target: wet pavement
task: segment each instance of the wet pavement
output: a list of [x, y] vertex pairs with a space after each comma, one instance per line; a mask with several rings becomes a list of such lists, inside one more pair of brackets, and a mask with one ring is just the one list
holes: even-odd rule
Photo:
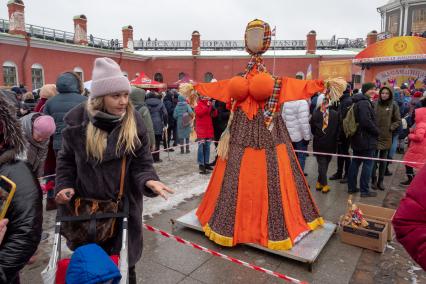
[[[172, 152], [169, 159], [167, 153], [160, 153], [164, 163], [156, 164], [159, 175], [164, 182], [176, 189], [177, 193], [168, 202], [158, 199], [144, 199], [144, 218], [146, 223], [155, 227], [169, 232], [206, 247], [253, 264], [311, 283], [426, 283], [426, 273], [413, 262], [401, 246], [394, 240], [382, 254], [341, 243], [337, 234], [330, 239], [310, 272], [307, 265], [243, 245], [232, 248], [223, 248], [211, 242], [200, 232], [177, 226], [173, 228], [171, 221], [196, 208], [207, 185], [210, 176], [199, 175], [195, 150], [193, 146], [189, 155], [182, 155], [178, 152]], [[284, 283], [284, 281], [276, 278], [238, 265], [194, 249], [148, 231], [144, 230], [144, 250], [142, 259], [136, 266], [138, 279], [138, 283], [182, 283], [186, 284], [201, 283]], [[322, 214], [326, 220], [337, 222], [340, 216], [345, 212], [348, 195], [346, 185], [330, 180], [331, 191], [327, 194], [311, 190], [314, 198]], [[43, 241], [40, 245], [37, 261], [31, 265], [27, 265], [21, 274], [21, 283], [42, 283], [40, 273], [47, 264], [52, 246], [53, 229], [55, 212], [45, 212], [44, 229], [51, 234], [48, 239]], [[386, 192], [379, 191], [377, 198], [362, 198], [363, 203], [395, 208], [406, 190], [398, 185], [404, 178], [404, 166], [395, 163], [390, 166], [395, 175], [385, 178]], [[310, 186], [315, 187], [317, 166], [315, 158], [311, 155], [307, 160], [305, 172], [309, 173], [307, 179]], [[336, 163], [333, 158], [328, 174], [330, 176], [335, 172]], [[361, 200], [359, 194], [354, 196], [355, 203]], [[68, 253], [65, 247], [62, 252]]]

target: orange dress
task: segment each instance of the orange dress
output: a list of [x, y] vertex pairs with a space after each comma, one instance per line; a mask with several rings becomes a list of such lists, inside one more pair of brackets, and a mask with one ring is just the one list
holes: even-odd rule
[[[289, 249], [308, 232], [315, 229], [324, 223], [310, 193], [306, 180], [294, 152], [289, 134], [281, 115], [274, 115], [272, 122], [272, 129], [267, 128], [264, 121], [263, 110], [266, 102], [258, 102], [249, 96], [242, 102], [238, 102], [233, 110], [234, 116], [229, 129], [230, 133], [229, 152], [227, 160], [219, 158], [202, 201], [196, 213], [206, 235], [213, 241], [224, 246], [233, 246], [239, 243], [256, 243], [273, 250], [284, 250]], [[289, 78], [282, 78], [282, 84], [278, 99], [278, 108], [286, 101], [309, 99], [314, 93], [324, 91], [323, 81], [315, 80], [300, 80]], [[229, 80], [200, 84], [194, 87], [198, 93], [226, 103], [231, 102], [231, 96], [227, 87]]]

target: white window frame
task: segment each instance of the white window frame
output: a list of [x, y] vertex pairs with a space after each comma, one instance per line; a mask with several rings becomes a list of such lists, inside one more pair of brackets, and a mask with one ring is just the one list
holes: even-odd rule
[[73, 72], [77, 73], [81, 73], [81, 78], [82, 82], [84, 82], [84, 78], [85, 76], [84, 71], [80, 66], [79, 68], [78, 66], [74, 68], [73, 71]]
[[[34, 63], [31, 67], [31, 83], [33, 83], [32, 73], [32, 69], [41, 69], [42, 73], [42, 83], [40, 88], [45, 85], [45, 74], [44, 69], [42, 65], [38, 63]], [[33, 89], [38, 89], [34, 87], [36, 86], [32, 86]]]
[[[5, 61], [2, 65], [2, 67], [13, 67], [15, 68], [16, 84], [18, 86], [19, 86], [19, 82], [18, 69], [17, 65], [12, 61]], [[3, 75], [3, 81], [4, 79], [4, 73]], [[4, 84], [6, 83], [4, 82], [3, 82]]]

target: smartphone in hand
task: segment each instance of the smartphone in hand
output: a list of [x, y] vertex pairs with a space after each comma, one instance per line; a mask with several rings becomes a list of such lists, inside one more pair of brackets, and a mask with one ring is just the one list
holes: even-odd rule
[[2, 220], [5, 216], [8, 208], [15, 193], [16, 188], [16, 184], [12, 181], [6, 177], [2, 175], [0, 175], [0, 220]]

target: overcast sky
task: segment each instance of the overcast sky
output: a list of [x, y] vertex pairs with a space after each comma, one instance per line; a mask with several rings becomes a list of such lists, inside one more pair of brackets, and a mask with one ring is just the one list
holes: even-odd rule
[[[25, 13], [26, 23], [69, 31], [73, 31], [73, 16], [84, 13], [88, 19], [88, 34], [107, 39], [114, 38], [121, 38], [121, 27], [131, 24], [134, 28], [134, 39], [144, 39], [148, 37], [166, 40], [190, 39], [190, 34], [197, 29], [201, 34], [201, 39], [209, 40], [232, 39], [238, 40], [243, 38], [245, 26], [252, 19], [257, 18], [267, 21], [272, 27], [277, 26], [277, 39], [305, 39], [307, 32], [313, 29], [317, 31], [317, 39], [330, 39], [332, 35], [352, 38], [365, 37], [369, 31], [375, 29], [380, 31], [380, 17], [376, 8], [385, 4], [389, 0], [233, 0], [158, 0], [154, 1], [128, 0], [24, 0], [26, 7]], [[7, 0], [0, 0], [0, 18], [7, 19]]]

